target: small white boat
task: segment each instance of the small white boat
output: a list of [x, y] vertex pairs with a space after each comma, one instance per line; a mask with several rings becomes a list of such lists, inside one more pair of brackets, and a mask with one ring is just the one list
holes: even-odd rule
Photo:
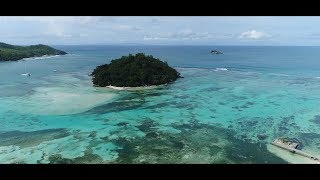
[[25, 73], [24, 73], [20, 75], [27, 76], [31, 76], [31, 74], [26, 72], [26, 63], [25, 66]]
[[29, 73], [24, 73], [20, 75], [27, 76], [31, 76], [31, 74]]
[[53, 70], [53, 72], [57, 72], [57, 70]]

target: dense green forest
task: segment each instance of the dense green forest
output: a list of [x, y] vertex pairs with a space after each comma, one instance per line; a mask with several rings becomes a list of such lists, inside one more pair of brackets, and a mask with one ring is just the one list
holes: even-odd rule
[[0, 41], [0, 61], [16, 61], [25, 58], [34, 57], [38, 57], [46, 55], [62, 55], [67, 54], [66, 52], [59, 50], [53, 48], [49, 46], [40, 44], [39, 45], [23, 46], [17, 46], [4, 43], [1, 43]]
[[110, 64], [107, 64], [99, 66], [92, 72], [93, 80], [92, 80], [94, 85], [102, 87], [109, 86], [109, 85], [121, 87], [135, 87], [144, 86], [157, 85], [164, 84], [172, 82], [181, 77], [179, 72], [172, 68], [166, 63], [150, 55], [146, 55], [142, 53], [139, 53], [135, 55], [129, 54], [129, 56], [122, 56], [121, 58], [112, 60]]

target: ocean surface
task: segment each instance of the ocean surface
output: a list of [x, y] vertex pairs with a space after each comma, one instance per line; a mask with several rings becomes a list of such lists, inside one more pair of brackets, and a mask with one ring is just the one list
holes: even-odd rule
[[[312, 154], [320, 154], [320, 47], [206, 46], [54, 46], [69, 53], [69, 55], [28, 59], [14, 62], [0, 62], [0, 163], [173, 163], [303, 163], [313, 163], [308, 160], [270, 145], [273, 140], [278, 137], [292, 138], [300, 142], [303, 150]], [[96, 66], [109, 63], [111, 59], [140, 52], [162, 59], [178, 70], [183, 77], [171, 84], [150, 89], [132, 91], [93, 87], [90, 74]], [[212, 49], [224, 51], [222, 55], [209, 54]], [[20, 75], [27, 72], [32, 73], [30, 77]]]

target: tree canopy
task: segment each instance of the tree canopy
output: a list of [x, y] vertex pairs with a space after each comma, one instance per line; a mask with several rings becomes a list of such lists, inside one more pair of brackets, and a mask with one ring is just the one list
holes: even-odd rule
[[67, 54], [66, 52], [59, 50], [53, 48], [49, 46], [40, 44], [39, 45], [23, 46], [17, 46], [4, 43], [1, 43], [0, 41], [0, 61], [16, 61], [24, 58], [37, 57], [43, 56], [46, 55], [62, 55]]
[[106, 64], [96, 67], [92, 73], [93, 78], [92, 80], [94, 85], [102, 87], [109, 86], [109, 85], [121, 87], [134, 87], [155, 85], [159, 85], [168, 83], [172, 82], [181, 77], [179, 72], [172, 68], [166, 63], [150, 55], [146, 55], [142, 53], [139, 53], [134, 55], [130, 54], [127, 56], [122, 56], [121, 58], [112, 60], [110, 64]]

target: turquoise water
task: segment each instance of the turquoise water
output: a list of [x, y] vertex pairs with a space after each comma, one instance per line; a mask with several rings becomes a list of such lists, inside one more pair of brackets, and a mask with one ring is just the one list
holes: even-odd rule
[[[302, 143], [304, 151], [320, 155], [320, 47], [241, 47], [223, 46], [219, 47], [199, 46], [56, 46], [62, 50], [67, 51], [69, 55], [0, 63], [0, 163], [310, 163], [305, 160], [272, 147], [268, 144], [276, 137], [296, 138]], [[127, 54], [139, 52], [151, 54], [167, 62], [178, 70], [184, 77], [171, 84], [151, 89], [131, 91], [114, 90], [106, 88], [96, 88], [92, 86], [90, 74], [95, 67]], [[224, 55], [213, 55], [209, 53], [213, 49], [223, 50]], [[20, 75], [25, 72], [25, 67], [33, 76], [27, 77]]]

